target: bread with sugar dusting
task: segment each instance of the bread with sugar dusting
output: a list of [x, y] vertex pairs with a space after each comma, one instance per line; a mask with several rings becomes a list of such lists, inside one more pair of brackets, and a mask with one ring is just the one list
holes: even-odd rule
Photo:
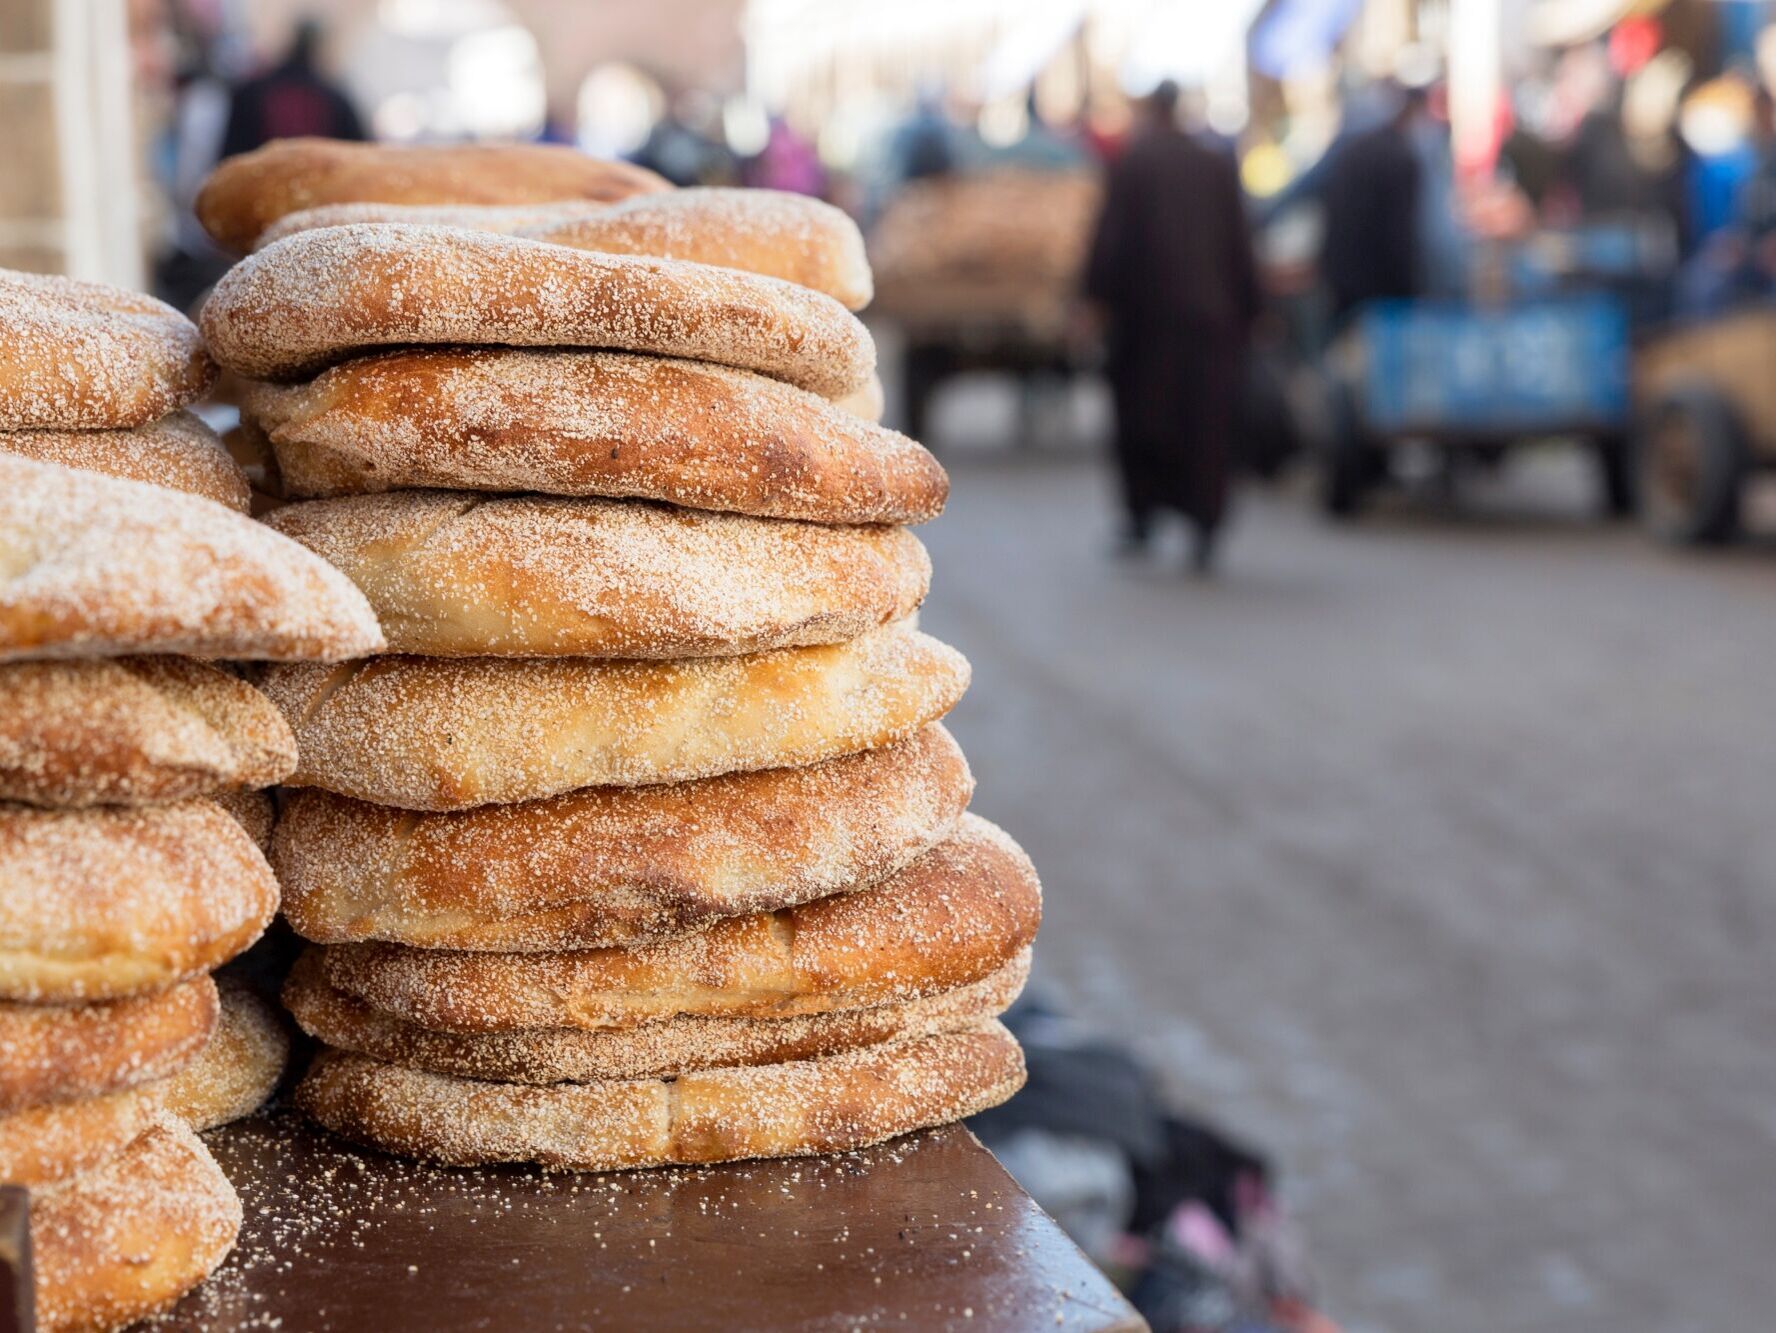
[[326, 946], [328, 982], [378, 1009], [426, 1027], [449, 1032], [486, 1032], [539, 1027], [628, 1028], [681, 1016], [780, 1018], [906, 1001], [975, 982], [1009, 964], [1033, 940], [1041, 915], [1040, 885], [1026, 855], [1001, 829], [967, 815], [955, 835], [889, 878], [867, 888], [769, 913], [723, 919], [698, 934], [613, 948], [545, 953], [470, 953], [383, 944]]
[[589, 200], [573, 200], [528, 204], [427, 204], [371, 201], [323, 204], [286, 214], [259, 233], [251, 248], [258, 250], [296, 233], [322, 228], [367, 223], [388, 223], [404, 225], [429, 225], [513, 235], [595, 214], [612, 205]]
[[679, 1016], [639, 1027], [617, 1029], [533, 1028], [481, 1033], [437, 1032], [375, 1008], [327, 983], [323, 950], [311, 948], [298, 959], [283, 988], [283, 1001], [304, 1031], [325, 1045], [407, 1067], [466, 1078], [535, 1084], [675, 1076], [696, 1070], [812, 1059], [869, 1046], [970, 1027], [1003, 1013], [1022, 990], [1029, 971], [1028, 950], [982, 980], [918, 999], [863, 1008], [783, 1018]]
[[30, 1213], [36, 1284], [35, 1316], [38, 1333], [72, 1333], [125, 1328], [170, 1306], [207, 1277], [224, 1260], [238, 1236], [242, 1215], [239, 1197], [203, 1143], [188, 1128], [163, 1113], [124, 1150], [90, 1170], [50, 1188], [33, 1192]]
[[193, 801], [170, 805], [53, 811], [0, 803], [0, 999], [36, 1003], [102, 1001], [159, 990], [220, 965], [253, 943], [277, 910], [278, 887], [262, 854], [239, 824], [212, 802]]
[[721, 918], [786, 907], [884, 879], [953, 833], [974, 786], [959, 746], [935, 723], [898, 743], [817, 763], [661, 785], [589, 788], [536, 802], [488, 805], [462, 812], [418, 814], [309, 789], [288, 795], [269, 855], [283, 891], [283, 911], [299, 935], [325, 944], [377, 940], [434, 948], [511, 951], [598, 947], [687, 933]]
[[333, 667], [275, 666], [258, 683], [291, 723], [300, 757], [290, 785], [313, 786], [367, 801], [412, 810], [460, 810], [493, 803], [533, 800], [588, 786], [662, 784], [743, 771], [804, 765], [888, 744], [947, 714], [968, 686], [968, 662], [953, 649], [902, 625], [891, 625], [846, 643], [776, 650], [748, 656], [664, 661], [384, 657]]
[[247, 478], [218, 435], [195, 414], [179, 410], [156, 421], [128, 430], [28, 430], [0, 432], [0, 452], [38, 461], [148, 483], [208, 499], [244, 513], [249, 512], [251, 491]]
[[238, 678], [208, 663], [170, 656], [0, 663], [0, 799], [53, 807], [162, 803], [275, 784], [294, 771], [297, 750], [287, 722], [264, 695]]
[[439, 227], [360, 224], [297, 233], [248, 257], [220, 279], [201, 312], [202, 334], [219, 364], [251, 379], [297, 379], [355, 353], [396, 345], [576, 346], [684, 357], [755, 371], [830, 397], [841, 397], [866, 384], [875, 366], [875, 347], [865, 326], [833, 298], [771, 278], [683, 261], [600, 254], [528, 239]]
[[735, 655], [851, 639], [916, 611], [928, 589], [931, 565], [922, 544], [906, 529], [882, 526], [833, 526], [686, 510], [657, 504], [581, 498], [479, 495], [453, 491], [402, 491], [286, 505], [263, 520], [342, 571], [370, 600], [391, 651], [435, 656], [574, 657], [671, 659]]
[[215, 503], [154, 486], [0, 454], [0, 660], [177, 653], [201, 657], [334, 660], [380, 650], [384, 642], [368, 603], [344, 575], [290, 539]]
[[208, 975], [202, 975], [165, 990], [106, 1003], [53, 1005], [0, 1002], [0, 1115], [34, 1106], [81, 1100], [136, 1087], [168, 1076], [191, 1059], [209, 1038], [220, 1014], [217, 988]]
[[146, 425], [196, 400], [211, 386], [216, 371], [196, 327], [173, 307], [146, 295], [111, 286], [68, 278], [0, 270], [0, 414], [0, 430], [122, 429]]
[[539, 144], [479, 144], [411, 145], [363, 144], [309, 137], [278, 139], [254, 151], [225, 159], [202, 185], [194, 205], [199, 222], [217, 243], [238, 253], [248, 251], [270, 225], [294, 211], [335, 204], [460, 205], [530, 205], [562, 201], [612, 202], [634, 194], [669, 190], [671, 185], [655, 173], [629, 163], [594, 158], [571, 147]]
[[670, 1080], [644, 1079], [532, 1086], [461, 1079], [329, 1050], [320, 1053], [296, 1092], [298, 1106], [336, 1134], [377, 1147], [453, 1165], [535, 1162], [555, 1169], [608, 1170], [845, 1152], [976, 1113], [1009, 1098], [1025, 1081], [1021, 1049], [1005, 1027], [990, 1020], [972, 1028], [871, 1046], [819, 1059], [689, 1072]]
[[686, 260], [766, 275], [824, 293], [854, 311], [867, 305], [873, 294], [873, 281], [863, 238], [855, 222], [839, 208], [805, 195], [758, 188], [694, 188], [637, 196], [577, 217], [547, 220], [523, 229], [523, 235], [585, 250]]
[[314, 497], [426, 487], [661, 500], [688, 508], [830, 523], [919, 523], [940, 513], [948, 494], [948, 476], [927, 449], [896, 432], [867, 421], [831, 402], [773, 378], [703, 362], [578, 349], [429, 348], [354, 357], [299, 385], [243, 382], [243, 409], [271, 443], [289, 496]]

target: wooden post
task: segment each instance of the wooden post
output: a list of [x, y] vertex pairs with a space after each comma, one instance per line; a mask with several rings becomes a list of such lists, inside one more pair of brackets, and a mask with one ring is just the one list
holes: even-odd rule
[[27, 1191], [20, 1187], [0, 1186], [0, 1333], [34, 1333], [34, 1296]]
[[5, 0], [0, 5], [0, 122], [8, 129], [8, 170], [0, 175], [0, 267], [67, 274], [139, 288], [144, 277], [139, 228], [138, 173], [130, 114], [131, 84], [127, 21], [123, 0]]

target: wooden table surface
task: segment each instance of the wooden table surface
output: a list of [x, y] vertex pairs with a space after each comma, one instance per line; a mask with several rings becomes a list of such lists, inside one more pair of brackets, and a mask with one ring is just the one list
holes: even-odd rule
[[547, 1174], [527, 1168], [467, 1171], [429, 1167], [350, 1147], [314, 1131], [288, 1112], [235, 1125], [210, 1136], [213, 1149], [244, 1198], [246, 1218], [240, 1245], [216, 1278], [153, 1326], [181, 1330], [277, 1329], [282, 1333], [476, 1329], [812, 1330], [866, 1328], [1001, 1330], [1139, 1330], [1146, 1326], [1110, 1284], [965, 1129], [952, 1126], [838, 1158], [598, 1175]]

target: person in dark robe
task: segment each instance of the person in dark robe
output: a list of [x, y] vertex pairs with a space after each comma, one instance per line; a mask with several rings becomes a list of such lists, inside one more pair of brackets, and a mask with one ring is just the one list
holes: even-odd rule
[[223, 158], [250, 151], [276, 139], [311, 136], [356, 141], [366, 139], [365, 128], [350, 98], [325, 76], [319, 65], [324, 31], [317, 20], [305, 19], [297, 24], [289, 49], [278, 64], [239, 85], [233, 93], [221, 148]]
[[1400, 90], [1396, 112], [1381, 124], [1353, 136], [1335, 149], [1322, 190], [1325, 224], [1319, 268], [1329, 290], [1335, 324], [1342, 325], [1359, 306], [1372, 300], [1411, 297], [1420, 291], [1419, 212], [1423, 167], [1410, 135], [1425, 106], [1425, 93], [1418, 89]]
[[1085, 274], [1085, 294], [1105, 323], [1115, 412], [1115, 454], [1125, 515], [1123, 549], [1130, 554], [1145, 550], [1158, 514], [1174, 510], [1192, 524], [1191, 564], [1199, 574], [1210, 570], [1227, 507], [1235, 429], [1251, 332], [1260, 301], [1255, 266], [1235, 164], [1182, 130], [1177, 123], [1178, 88], [1168, 81], [1141, 103], [1139, 123], [1122, 154], [1110, 167]]

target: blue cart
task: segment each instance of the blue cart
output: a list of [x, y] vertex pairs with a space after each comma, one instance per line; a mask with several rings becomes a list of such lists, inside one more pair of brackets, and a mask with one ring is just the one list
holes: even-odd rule
[[1341, 368], [1336, 420], [1326, 444], [1322, 493], [1325, 508], [1338, 517], [1355, 514], [1369, 490], [1392, 476], [1392, 451], [1411, 441], [1444, 450], [1447, 473], [1453, 473], [1463, 453], [1495, 458], [1517, 442], [1567, 437], [1590, 445], [1598, 455], [1606, 508], [1621, 515], [1632, 509], [1627, 440], [1631, 408], [1631, 347], [1628, 311], [1612, 294], [1591, 293], [1548, 297], [1497, 307], [1456, 301], [1392, 300], [1364, 308], [1338, 351]]

